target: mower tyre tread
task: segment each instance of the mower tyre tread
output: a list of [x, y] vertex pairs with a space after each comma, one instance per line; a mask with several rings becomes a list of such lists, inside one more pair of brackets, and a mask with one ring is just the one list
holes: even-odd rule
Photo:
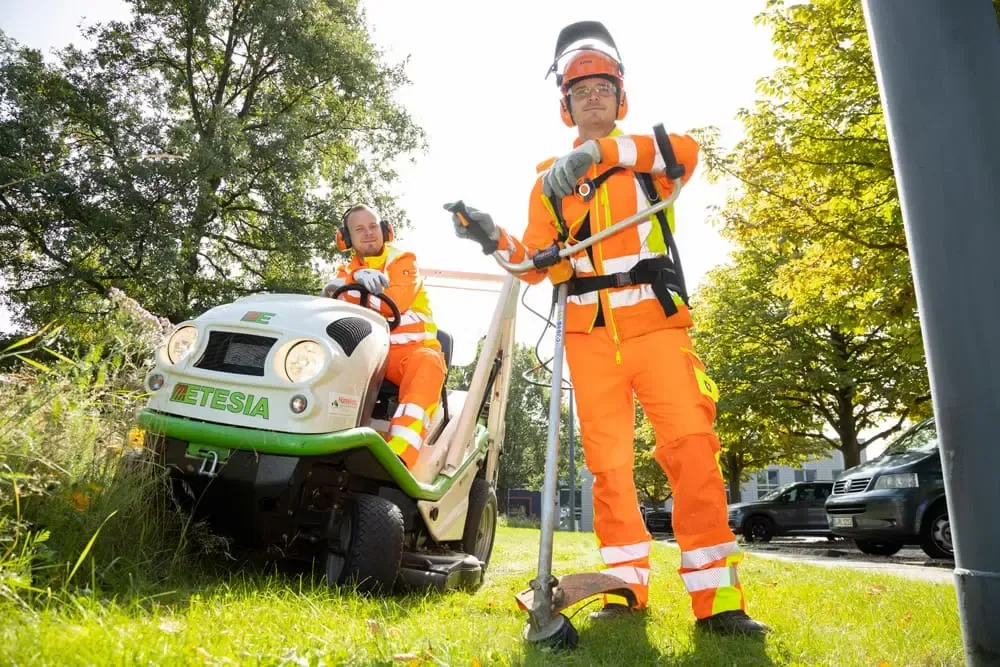
[[355, 524], [348, 556], [347, 583], [356, 585], [359, 592], [368, 593], [386, 593], [392, 590], [398, 576], [402, 555], [404, 535], [404, 520], [400, 508], [389, 500], [378, 496], [362, 494], [355, 497]]
[[484, 577], [494, 548], [497, 523], [497, 501], [495, 492], [489, 482], [483, 478], [477, 476], [470, 488], [468, 509], [463, 534], [462, 546], [465, 553], [475, 555], [478, 529], [484, 512], [492, 512], [492, 534], [490, 538], [490, 544], [483, 562], [483, 569]]

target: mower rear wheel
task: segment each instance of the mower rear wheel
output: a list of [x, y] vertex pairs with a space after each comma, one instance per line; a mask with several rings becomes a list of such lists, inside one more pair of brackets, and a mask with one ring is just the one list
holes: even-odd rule
[[489, 482], [482, 478], [476, 478], [470, 488], [468, 508], [462, 543], [463, 551], [467, 554], [473, 555], [482, 562], [483, 573], [484, 577], [491, 557], [497, 525], [498, 509], [496, 494]]
[[389, 593], [393, 588], [397, 578], [402, 556], [404, 536], [404, 521], [400, 508], [385, 498], [360, 493], [352, 498], [345, 510], [335, 513], [331, 518], [326, 564], [328, 583], [354, 585], [361, 593]]

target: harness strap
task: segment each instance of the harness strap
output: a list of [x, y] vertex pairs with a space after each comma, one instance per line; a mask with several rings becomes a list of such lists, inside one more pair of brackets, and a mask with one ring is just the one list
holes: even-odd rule
[[[669, 249], [669, 253], [674, 261], [674, 269], [678, 286], [677, 292], [681, 297], [686, 306], [690, 307], [689, 298], [678, 249], [669, 226], [665, 211], [661, 210], [657, 212], [655, 216], [660, 226], [663, 237]], [[656, 188], [651, 175], [644, 172], [634, 172], [642, 188], [645, 196], [651, 205], [655, 205], [661, 198]]]
[[[576, 186], [576, 193], [585, 201], [589, 201], [608, 178], [619, 171], [624, 171], [624, 168], [620, 166], [615, 166], [598, 175], [595, 179], [586, 179], [581, 183]], [[556, 218], [557, 226], [558, 238], [560, 242], [565, 243], [569, 237], [569, 230], [562, 213], [562, 198], [547, 197]]]
[[568, 286], [568, 294], [575, 296], [598, 290], [644, 284], [650, 284], [657, 299], [663, 308], [666, 315], [669, 316], [677, 312], [670, 290], [680, 293], [681, 289], [673, 261], [667, 255], [639, 260], [630, 271], [589, 277], [575, 277], [570, 280]]

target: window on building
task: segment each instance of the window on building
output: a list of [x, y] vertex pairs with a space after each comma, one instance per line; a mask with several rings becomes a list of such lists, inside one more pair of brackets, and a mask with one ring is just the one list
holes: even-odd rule
[[778, 470], [765, 470], [758, 472], [756, 476], [757, 486], [757, 497], [761, 498], [775, 489], [779, 487], [778, 480]]
[[800, 469], [794, 471], [794, 481], [796, 482], [815, 481], [817, 477], [817, 470], [813, 469]]

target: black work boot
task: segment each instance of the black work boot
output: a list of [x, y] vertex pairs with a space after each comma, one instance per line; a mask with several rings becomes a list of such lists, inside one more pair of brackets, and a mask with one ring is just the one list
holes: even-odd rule
[[626, 605], [618, 603], [609, 603], [599, 610], [591, 613], [589, 616], [592, 620], [609, 620], [626, 616], [632, 614], [634, 610]]
[[754, 620], [742, 610], [734, 610], [719, 613], [696, 621], [696, 628], [716, 634], [729, 635], [740, 635], [758, 638], [763, 638], [766, 633], [770, 632], [771, 628], [764, 623]]

